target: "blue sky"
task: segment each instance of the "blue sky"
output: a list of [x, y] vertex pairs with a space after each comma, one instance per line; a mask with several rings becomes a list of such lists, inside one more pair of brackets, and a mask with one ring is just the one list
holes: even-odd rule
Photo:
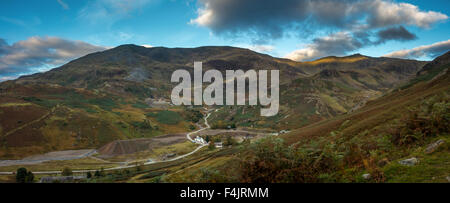
[[393, 57], [428, 60], [450, 49], [450, 21], [450, 0], [434, 0], [420, 1], [416, 0], [394, 1], [387, 0], [365, 1], [338, 1], [320, 0], [314, 3], [304, 0], [271, 1], [267, 0], [134, 0], [44, 0], [37, 1], [15, 0], [1, 0], [0, 5], [0, 80], [12, 79], [20, 75], [47, 70], [93, 51], [98, 51], [124, 44], [130, 44], [172, 47], [193, 47], [215, 45], [237, 46], [251, 49], [278, 57], [285, 57], [299, 61], [307, 61], [330, 55], [342, 56], [357, 53], [376, 57], [385, 55]]

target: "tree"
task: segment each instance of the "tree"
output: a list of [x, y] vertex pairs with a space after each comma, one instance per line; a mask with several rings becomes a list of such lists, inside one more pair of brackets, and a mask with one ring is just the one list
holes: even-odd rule
[[30, 183], [34, 181], [34, 175], [31, 171], [27, 171], [27, 169], [25, 168], [19, 168], [16, 173], [16, 182], [21, 183]]
[[30, 171], [28, 171], [27, 174], [25, 181], [25, 182], [30, 183], [32, 183], [34, 180], [34, 174]]
[[27, 175], [27, 169], [25, 168], [20, 168], [17, 170], [16, 177], [16, 182], [21, 183], [25, 183]]
[[72, 170], [69, 168], [67, 167], [63, 169], [62, 172], [62, 176], [72, 176], [73, 174]]
[[233, 136], [228, 135], [226, 138], [226, 140], [224, 144], [226, 146], [231, 146], [236, 144], [236, 141], [231, 137]]
[[96, 170], [94, 174], [95, 177], [100, 177], [101, 175], [100, 171]]
[[97, 170], [95, 171], [94, 176], [96, 177], [100, 177], [104, 176], [105, 172], [104, 174], [104, 168], [103, 167], [99, 170], [101, 171]]

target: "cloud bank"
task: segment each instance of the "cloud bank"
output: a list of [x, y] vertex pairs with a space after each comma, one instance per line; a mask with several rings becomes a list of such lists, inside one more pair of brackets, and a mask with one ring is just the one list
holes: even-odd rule
[[402, 26], [397, 26], [399, 27], [393, 27], [382, 30], [380, 30], [377, 34], [381, 42], [387, 41], [390, 40], [395, 40], [404, 41], [413, 40], [417, 38], [417, 37], [415, 34], [411, 33]]
[[450, 39], [448, 40], [439, 42], [429, 45], [420, 46], [412, 49], [409, 49], [397, 51], [384, 55], [385, 57], [404, 58], [414, 59], [415, 58], [427, 57], [434, 58], [443, 54], [450, 50]]
[[0, 39], [0, 77], [4, 77], [22, 73], [32, 72], [30, 70], [36, 69], [43, 66], [57, 66], [67, 62], [72, 59], [80, 57], [93, 52], [102, 51], [106, 49], [105, 47], [97, 46], [81, 41], [75, 41], [54, 37], [32, 37], [25, 40], [16, 42], [10, 46], [4, 39]]

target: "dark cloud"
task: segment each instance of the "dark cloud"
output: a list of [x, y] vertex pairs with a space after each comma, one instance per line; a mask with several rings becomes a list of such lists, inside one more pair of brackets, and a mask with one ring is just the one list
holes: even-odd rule
[[0, 77], [13, 74], [27, 72], [33, 72], [32, 69], [37, 69], [43, 66], [55, 66], [63, 64], [72, 59], [94, 52], [105, 50], [105, 47], [96, 46], [80, 41], [74, 41], [63, 39], [56, 37], [32, 37], [26, 40], [19, 41], [11, 45], [8, 45], [5, 40], [0, 38]]
[[206, 26], [213, 30], [215, 33], [228, 35], [243, 34], [248, 34], [261, 36], [263, 38], [281, 38], [285, 29], [293, 25], [296, 21], [306, 19], [308, 15], [308, 5], [307, 1], [291, 0], [278, 1], [268, 0], [229, 0], [225, 1], [199, 0], [199, 1], [203, 8], [199, 10], [199, 17], [190, 21], [201, 26]]
[[450, 39], [448, 40], [439, 42], [429, 45], [420, 46], [415, 48], [406, 50], [402, 50], [390, 53], [384, 56], [387, 56], [385, 57], [406, 58], [414, 58], [427, 57], [434, 58], [443, 54], [449, 51], [450, 51]]
[[[305, 48], [293, 51], [285, 57], [298, 61], [313, 60], [321, 57], [333, 55], [336, 56], [341, 56], [364, 47], [376, 45], [392, 40], [398, 40], [403, 41], [415, 39], [415, 35], [409, 32], [401, 26], [385, 29], [378, 32], [375, 34], [369, 31], [343, 32], [335, 33], [325, 37], [321, 37], [313, 39], [312, 43], [307, 45]], [[376, 38], [372, 40], [371, 38]]]
[[396, 3], [391, 1], [381, 0], [344, 0], [340, 1], [324, 0], [285, 0], [281, 1], [265, 0], [229, 0], [225, 1], [209, 0], [199, 0], [200, 6], [197, 18], [191, 20], [191, 23], [210, 28], [215, 33], [229, 36], [240, 35], [247, 35], [270, 39], [276, 39], [282, 37], [286, 32], [301, 28], [308, 27], [312, 24], [317, 24], [316, 29], [324, 28], [328, 29], [338, 28], [350, 30], [357, 29], [370, 29], [386, 27], [405, 24], [421, 27], [430, 27], [433, 23], [449, 18], [441, 13], [430, 11], [426, 12], [419, 10], [417, 6], [405, 3]]
[[366, 45], [367, 35], [364, 35], [364, 33], [358, 33], [358, 36], [348, 32], [340, 32], [324, 37], [314, 39], [313, 43], [309, 44], [306, 48], [300, 49], [293, 52], [285, 57], [298, 61], [302, 61], [313, 60], [325, 56], [331, 56], [329, 55], [339, 56], [349, 52], [353, 51], [362, 47]]
[[393, 40], [404, 41], [413, 40], [417, 38], [417, 37], [415, 34], [411, 33], [406, 29], [402, 26], [397, 26], [399, 27], [393, 27], [381, 30], [377, 33], [378, 38], [379, 36], [380, 42], [383, 42], [389, 40]]
[[[326, 0], [285, 0], [281, 1], [267, 0], [199, 0], [198, 17], [190, 21], [194, 24], [210, 28], [214, 33], [231, 38], [245, 36], [250, 38], [255, 43], [261, 43], [293, 34], [301, 38], [312, 36], [318, 33], [324, 33], [317, 31], [333, 32], [327, 37], [317, 37], [308, 45], [304, 48], [290, 53], [287, 57], [297, 60], [309, 60], [329, 55], [342, 55], [360, 48], [380, 44], [392, 40], [405, 41], [417, 38], [414, 34], [405, 29], [404, 25], [414, 26], [427, 29], [437, 22], [448, 19], [447, 15], [437, 12], [420, 10], [417, 6], [407, 3], [399, 3], [389, 0], [344, 0], [340, 1]], [[295, 33], [306, 33], [307, 36]]]

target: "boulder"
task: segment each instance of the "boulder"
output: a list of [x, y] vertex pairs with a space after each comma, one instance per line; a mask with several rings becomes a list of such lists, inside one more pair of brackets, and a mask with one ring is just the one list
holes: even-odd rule
[[370, 179], [371, 177], [371, 176], [368, 172], [367, 174], [363, 174], [362, 177], [366, 180]]
[[412, 158], [399, 161], [399, 164], [409, 166], [413, 166], [417, 164], [418, 163], [418, 159], [414, 157]]
[[445, 143], [445, 141], [441, 139], [437, 141], [433, 143], [432, 143], [426, 147], [428, 148], [425, 149], [425, 153], [428, 154], [432, 153], [432, 152], [436, 151], [436, 148], [437, 150], [439, 146]]

